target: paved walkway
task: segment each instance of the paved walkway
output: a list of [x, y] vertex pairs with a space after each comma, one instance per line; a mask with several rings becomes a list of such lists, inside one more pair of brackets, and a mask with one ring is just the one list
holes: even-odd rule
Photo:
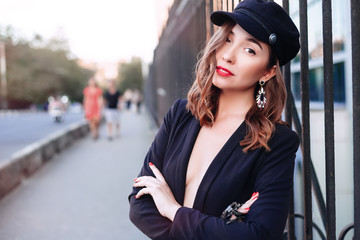
[[129, 207], [127, 197], [132, 187], [132, 180], [138, 173], [147, 150], [153, 138], [155, 131], [149, 118], [144, 114], [138, 114], [130, 112], [124, 112], [122, 116], [122, 128], [121, 136], [111, 141], [106, 140], [104, 125], [101, 129], [101, 138], [95, 142], [89, 136], [84, 139], [80, 140], [57, 156], [31, 177], [23, 181], [21, 185], [6, 197], [0, 201], [0, 240], [108, 240], [128, 239], [141, 240], [148, 238], [133, 226], [128, 217]]

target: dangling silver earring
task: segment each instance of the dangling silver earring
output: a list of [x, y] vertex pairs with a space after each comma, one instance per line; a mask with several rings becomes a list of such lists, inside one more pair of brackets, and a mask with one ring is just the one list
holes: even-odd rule
[[265, 107], [267, 100], [265, 96], [265, 92], [263, 87], [265, 83], [262, 79], [259, 83], [260, 84], [260, 88], [256, 97], [256, 101], [257, 105], [259, 108], [259, 109], [263, 109]]

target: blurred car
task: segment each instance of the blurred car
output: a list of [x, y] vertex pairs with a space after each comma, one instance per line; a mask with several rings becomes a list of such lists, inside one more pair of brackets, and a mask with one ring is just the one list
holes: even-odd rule
[[73, 104], [72, 102], [68, 108], [68, 111], [71, 113], [81, 113], [83, 111], [82, 106], [82, 104], [77, 102], [74, 102]]

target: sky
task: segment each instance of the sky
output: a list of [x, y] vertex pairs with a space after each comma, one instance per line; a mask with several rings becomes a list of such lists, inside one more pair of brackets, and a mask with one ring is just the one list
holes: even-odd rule
[[154, 49], [158, 42], [159, 31], [162, 28], [161, 23], [166, 19], [168, 6], [172, 3], [172, 0], [0, 0], [0, 28], [10, 25], [15, 29], [16, 36], [21, 36], [30, 39], [37, 33], [46, 39], [56, 36], [59, 36], [68, 40], [70, 51], [77, 57], [86, 61], [103, 62], [112, 62], [122, 60], [128, 60], [133, 56], [139, 56], [146, 62], [151, 62]]

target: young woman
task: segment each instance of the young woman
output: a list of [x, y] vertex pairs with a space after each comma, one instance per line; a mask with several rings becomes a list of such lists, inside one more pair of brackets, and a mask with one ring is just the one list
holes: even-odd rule
[[[283, 123], [281, 116], [287, 96], [279, 65], [287, 64], [299, 51], [299, 34], [297, 28], [283, 9], [275, 3], [258, 0], [245, 0], [240, 3], [233, 12], [216, 12], [211, 15], [211, 19], [214, 24], [221, 26], [208, 43], [197, 66], [196, 79], [188, 94], [188, 100], [177, 100], [166, 116], [146, 156], [144, 164], [138, 177], [134, 179], [134, 188], [129, 197], [130, 205], [130, 219], [143, 232], [152, 239], [267, 239], [272, 240], [281, 239], [288, 213], [290, 190], [293, 183], [293, 171], [295, 154], [299, 144], [298, 136]], [[246, 205], [238, 208], [240, 203], [244, 203], [250, 198]], [[224, 217], [223, 213], [226, 208], [228, 215]], [[234, 202], [239, 203], [227, 207]]]
[[89, 121], [89, 124], [91, 132], [93, 139], [97, 139], [99, 135], [98, 130], [101, 116], [102, 100], [102, 90], [98, 87], [94, 78], [90, 78], [88, 81], [88, 85], [83, 91], [83, 103], [85, 114], [86, 119]]

